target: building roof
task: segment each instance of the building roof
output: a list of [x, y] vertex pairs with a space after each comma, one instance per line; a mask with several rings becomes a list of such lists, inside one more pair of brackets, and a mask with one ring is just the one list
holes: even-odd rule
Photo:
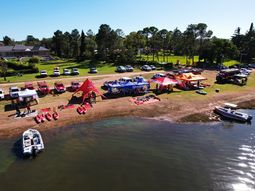
[[32, 46], [18, 45], [14, 45], [16, 46], [0, 46], [0, 52], [18, 52], [33, 51], [48, 51], [48, 49], [44, 47], [38, 45]]

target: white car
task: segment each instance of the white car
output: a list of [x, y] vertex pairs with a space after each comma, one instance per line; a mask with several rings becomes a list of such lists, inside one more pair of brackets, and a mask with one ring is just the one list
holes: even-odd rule
[[46, 77], [47, 75], [47, 71], [45, 70], [41, 70], [40, 74], [42, 77]]
[[4, 99], [4, 93], [2, 89], [0, 89], [0, 99]]
[[69, 69], [64, 69], [63, 72], [64, 75], [70, 75], [71, 73]]
[[75, 75], [79, 75], [79, 72], [77, 68], [73, 68], [72, 70], [72, 74]]
[[19, 96], [19, 94], [18, 94], [20, 90], [18, 87], [14, 86], [12, 87], [10, 87], [9, 90], [9, 94], [11, 98], [18, 98]]
[[54, 69], [54, 73], [53, 71], [54, 76], [60, 76], [60, 71], [56, 69]]

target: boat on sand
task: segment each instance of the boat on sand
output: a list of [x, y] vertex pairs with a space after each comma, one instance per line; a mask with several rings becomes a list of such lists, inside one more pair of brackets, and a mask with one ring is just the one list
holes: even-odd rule
[[252, 116], [249, 115], [245, 113], [239, 112], [230, 108], [220, 107], [215, 107], [215, 108], [214, 112], [224, 117], [229, 119], [238, 121], [243, 122], [250, 122], [252, 120]]

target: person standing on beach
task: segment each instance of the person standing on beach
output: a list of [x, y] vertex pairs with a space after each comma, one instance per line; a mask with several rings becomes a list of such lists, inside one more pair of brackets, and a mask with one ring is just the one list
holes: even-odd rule
[[18, 105], [16, 102], [15, 107], [17, 117], [18, 115], [19, 117], [21, 112]]
[[27, 104], [27, 112], [28, 114], [31, 113], [31, 109], [30, 104]]

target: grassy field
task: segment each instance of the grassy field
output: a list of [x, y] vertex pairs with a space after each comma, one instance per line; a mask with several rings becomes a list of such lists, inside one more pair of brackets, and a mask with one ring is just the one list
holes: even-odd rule
[[[96, 64], [98, 72], [97, 74], [90, 74], [89, 71], [90, 65], [90, 61], [78, 62], [80, 63], [70, 60], [60, 60], [56, 61], [52, 61], [45, 63], [39, 63], [35, 65], [39, 68], [39, 71], [44, 70], [46, 70], [48, 74], [48, 77], [42, 79], [48, 79], [55, 78], [53, 79], [73, 77], [71, 76], [62, 75], [58, 77], [52, 77], [54, 67], [59, 67], [60, 69], [61, 74], [63, 73], [63, 69], [68, 68], [66, 69], [78, 68], [80, 73], [79, 77], [80, 76], [103, 75], [104, 74], [111, 74], [115, 73], [115, 71], [116, 67], [112, 64], [108, 64], [98, 63]], [[21, 82], [26, 81], [38, 80], [41, 78], [38, 78], [39, 74], [40, 73], [35, 73], [33, 74], [25, 74], [22, 76], [13, 76], [7, 77], [7, 82]], [[0, 83], [7, 83], [2, 79], [4, 78], [0, 78]], [[136, 69], [135, 67], [134, 72], [140, 71], [137, 67]]]

